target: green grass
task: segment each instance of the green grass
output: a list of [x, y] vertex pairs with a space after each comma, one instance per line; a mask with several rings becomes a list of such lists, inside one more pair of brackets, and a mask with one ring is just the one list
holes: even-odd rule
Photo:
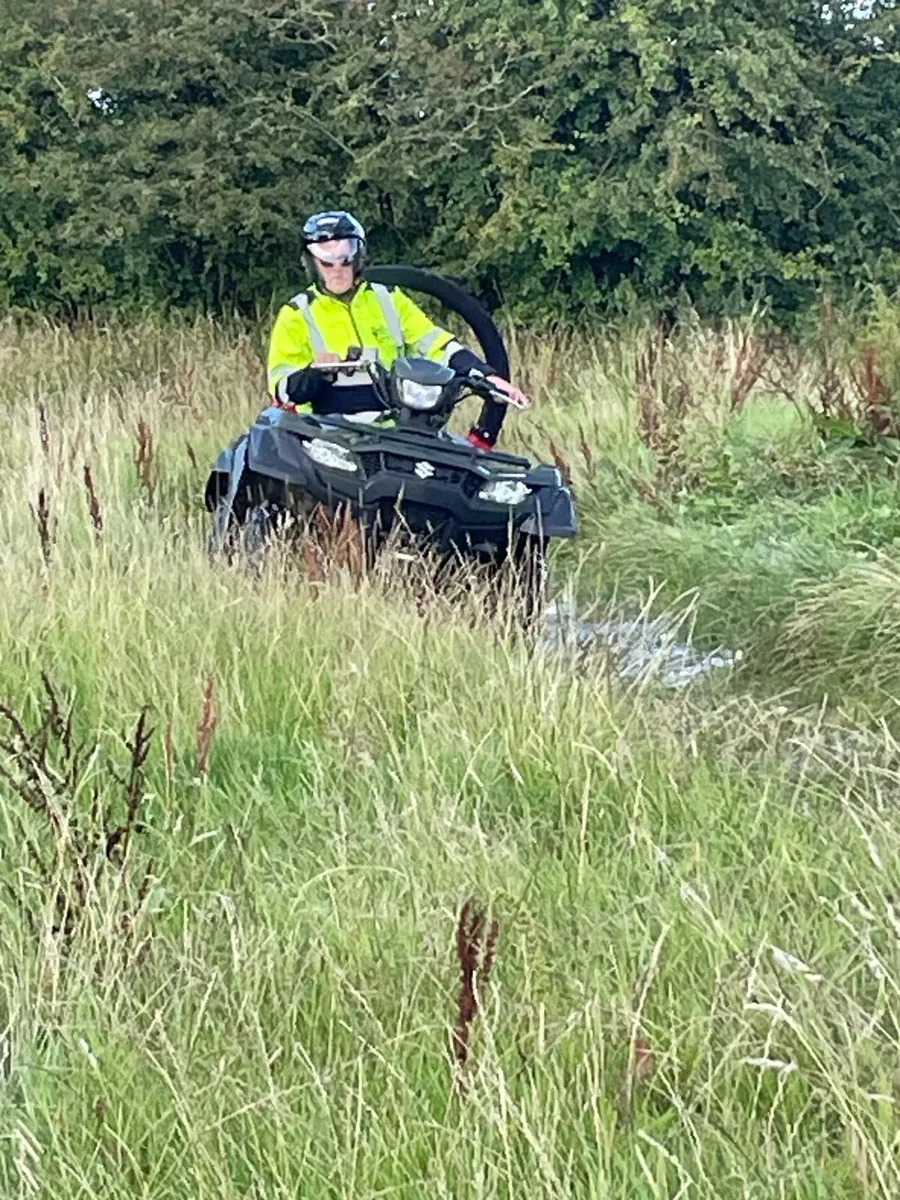
[[[77, 737], [100, 742], [72, 808], [85, 815], [94, 789], [121, 814], [122, 742], [147, 704], [156, 730], [144, 774], [146, 832], [134, 836], [125, 879], [104, 868], [69, 945], [48, 931], [54, 892], [40, 885], [21, 833], [29, 830], [54, 860], [47, 820], [0, 783], [3, 903], [0, 987], [0, 1195], [115, 1198], [282, 1197], [894, 1197], [900, 1188], [900, 916], [899, 751], [895, 714], [900, 577], [895, 547], [896, 482], [890, 471], [822, 452], [803, 413], [759, 392], [734, 419], [723, 412], [731, 342], [716, 376], [707, 334], [681, 348], [699, 383], [678, 470], [665, 479], [637, 438], [636, 342], [623, 335], [590, 350], [573, 342], [554, 380], [551, 347], [523, 342], [516, 351], [537, 400], [533, 416], [511, 416], [508, 445], [556, 446], [572, 469], [584, 531], [554, 559], [555, 582], [587, 603], [633, 612], [658, 587], [656, 606], [693, 604], [697, 640], [745, 647], [745, 668], [677, 693], [619, 681], [601, 655], [575, 663], [538, 654], [508, 630], [439, 603], [421, 614], [397, 580], [334, 578], [324, 586], [275, 565], [260, 581], [206, 563], [201, 469], [258, 407], [258, 342], [242, 330], [143, 326], [128, 330], [2, 330], [0, 694], [33, 729], [42, 704], [40, 671], [74, 702]], [[499, 921], [495, 968], [483, 986], [463, 1085], [450, 1052], [458, 989], [456, 917], [471, 894]], [[137, 418], [146, 420], [160, 453], [156, 503], [148, 504], [133, 463]], [[216, 718], [207, 774], [198, 772], [198, 726], [210, 677]], [[43, 488], [55, 537], [45, 565], [32, 508]], [[93, 536], [82, 476], [90, 463], [105, 525]], [[41, 447], [37, 401], [46, 408], [50, 456]], [[121, 918], [137, 906], [131, 935]]]

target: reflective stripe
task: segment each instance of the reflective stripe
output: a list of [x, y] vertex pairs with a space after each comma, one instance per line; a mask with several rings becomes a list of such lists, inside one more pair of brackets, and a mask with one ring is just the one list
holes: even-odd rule
[[369, 285], [372, 292], [377, 298], [392, 338], [402, 354], [405, 344], [405, 340], [399, 315], [394, 304], [393, 298], [389, 290], [385, 285], [374, 283]]
[[420, 338], [415, 347], [425, 356], [431, 356], [430, 352], [443, 337], [448, 339], [445, 345], [440, 348], [439, 357], [434, 361], [438, 361], [443, 365], [448, 365], [450, 357], [457, 351], [464, 348], [461, 344], [450, 336], [445, 330], [437, 328]]
[[291, 374], [300, 369], [296, 364], [285, 364], [271, 369], [268, 376], [269, 390], [278, 400], [287, 401], [286, 389], [287, 381]]
[[300, 292], [288, 302], [304, 317], [309, 333], [311, 343], [314, 354], [327, 352], [327, 345], [325, 339], [316, 323], [311, 311], [309, 296], [304, 292]]
[[440, 338], [445, 335], [445, 331], [436, 328], [420, 338], [416, 344], [416, 348], [425, 356]]
[[442, 365], [449, 365], [450, 358], [458, 351], [465, 349], [465, 347], [455, 339], [451, 339], [442, 350]]

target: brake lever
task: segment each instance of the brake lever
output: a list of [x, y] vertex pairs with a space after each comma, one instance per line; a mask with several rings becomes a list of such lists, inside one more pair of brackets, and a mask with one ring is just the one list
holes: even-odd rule
[[472, 368], [467, 374], [466, 378], [471, 382], [480, 385], [472, 390], [484, 397], [488, 396], [510, 407], [515, 408], [520, 411], [524, 411], [530, 406], [522, 404], [491, 383], [486, 375], [479, 368]]

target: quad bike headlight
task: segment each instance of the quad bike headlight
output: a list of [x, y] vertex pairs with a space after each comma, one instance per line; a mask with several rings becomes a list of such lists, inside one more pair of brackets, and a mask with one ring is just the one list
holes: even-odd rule
[[509, 506], [519, 505], [533, 490], [521, 481], [508, 479], [493, 480], [480, 489], [478, 493], [479, 499]]
[[358, 464], [350, 452], [337, 444], [321, 439], [313, 439], [303, 443], [304, 449], [311, 459], [320, 465], [332, 469], [348, 472], [357, 472]]
[[400, 378], [398, 382], [399, 386], [399, 397], [404, 406], [415, 411], [429, 411], [435, 408], [440, 400], [443, 388], [439, 386], [424, 384], [414, 380]]

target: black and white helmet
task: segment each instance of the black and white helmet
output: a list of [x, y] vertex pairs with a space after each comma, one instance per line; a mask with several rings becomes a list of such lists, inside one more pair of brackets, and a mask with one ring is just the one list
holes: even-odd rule
[[315, 259], [329, 263], [352, 263], [355, 277], [360, 275], [365, 265], [367, 246], [365, 228], [350, 213], [342, 210], [316, 213], [309, 217], [303, 226], [302, 235], [305, 244], [304, 259], [312, 278], [316, 278]]

